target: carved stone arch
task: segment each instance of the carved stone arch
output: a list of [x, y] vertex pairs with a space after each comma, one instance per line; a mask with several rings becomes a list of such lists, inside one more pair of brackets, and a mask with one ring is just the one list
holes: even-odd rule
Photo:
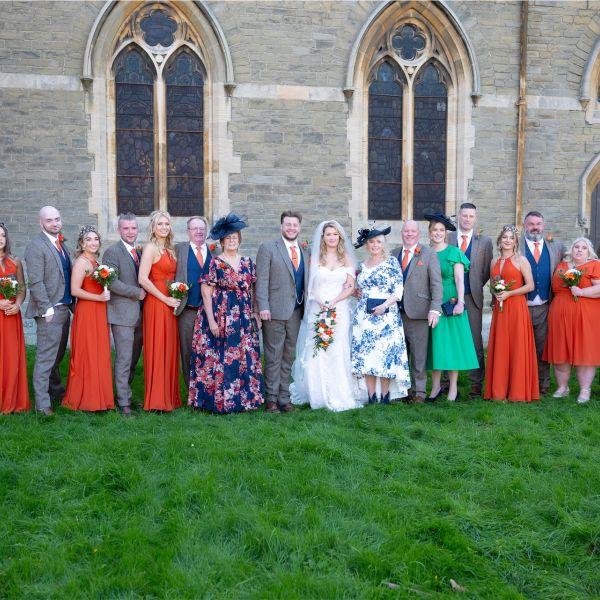
[[584, 228], [586, 232], [590, 230], [592, 218], [592, 196], [595, 189], [600, 183], [600, 153], [591, 159], [579, 178], [579, 196], [578, 219], [578, 226]]
[[[88, 150], [94, 159], [89, 212], [97, 215], [100, 233], [109, 240], [117, 238], [116, 228], [115, 121], [114, 81], [112, 67], [115, 57], [135, 38], [143, 51], [150, 55], [159, 73], [172, 55], [184, 45], [190, 48], [199, 58], [206, 72], [204, 104], [206, 140], [204, 155], [206, 181], [204, 187], [206, 217], [210, 220], [214, 214], [220, 214], [229, 211], [228, 184], [229, 173], [240, 173], [240, 159], [233, 154], [233, 142], [227, 126], [231, 119], [230, 91], [235, 87], [233, 66], [229, 49], [221, 26], [204, 2], [130, 1], [108, 0], [101, 9], [89, 34], [84, 56], [82, 81], [86, 90], [86, 111], [89, 116]], [[180, 35], [161, 60], [161, 47], [150, 48], [133, 35], [132, 21], [140, 12], [159, 8], [176, 16]], [[173, 222], [176, 234], [184, 234], [186, 217], [176, 217]], [[148, 218], [140, 218], [140, 231], [147, 224]]]
[[[355, 40], [348, 64], [344, 92], [349, 101], [348, 124], [349, 160], [347, 172], [352, 180], [352, 195], [350, 214], [355, 228], [364, 224], [368, 216], [368, 87], [372, 69], [386, 54], [390, 32], [404, 23], [419, 23], [431, 37], [432, 49], [422, 62], [400, 61], [404, 71], [412, 81], [427, 62], [434, 58], [447, 76], [448, 98], [447, 156], [446, 167], [446, 209], [449, 214], [455, 214], [459, 204], [467, 199], [469, 180], [472, 176], [473, 167], [470, 154], [474, 144], [472, 117], [473, 106], [481, 95], [479, 70], [474, 50], [462, 24], [445, 2], [420, 2], [412, 0], [406, 2], [383, 2], [369, 17]], [[392, 244], [399, 241], [399, 227], [394, 227], [391, 240]], [[408, 186], [402, 194], [412, 194], [412, 187]], [[408, 211], [405, 218], [416, 217]], [[409, 201], [403, 200], [408, 207], [412, 201], [412, 195]], [[411, 156], [407, 155], [407, 160], [410, 166]], [[408, 149], [413, 140], [407, 140]]]
[[579, 100], [585, 112], [585, 117], [587, 124], [600, 123], [600, 104], [599, 100], [600, 88], [600, 37], [598, 37], [595, 42], [588, 56], [581, 80], [580, 87]]

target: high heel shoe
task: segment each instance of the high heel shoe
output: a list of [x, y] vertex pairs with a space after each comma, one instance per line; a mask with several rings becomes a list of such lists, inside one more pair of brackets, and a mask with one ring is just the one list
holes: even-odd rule
[[390, 396], [389, 392], [382, 396], [381, 401], [382, 404], [389, 404], [390, 402]]
[[591, 389], [589, 388], [581, 388], [580, 391], [577, 401], [578, 404], [584, 404], [588, 402], [589, 402], [590, 398]]
[[458, 392], [457, 393], [455, 398], [449, 398], [448, 396], [447, 400], [451, 402], [459, 402], [460, 400], [460, 396]]
[[375, 392], [373, 395], [369, 396], [368, 403], [369, 404], [376, 404], [377, 402], [377, 396]]
[[555, 398], [559, 398], [568, 397], [569, 393], [569, 389], [568, 386], [566, 387], [560, 387], [553, 393], [553, 397]]
[[432, 403], [439, 399], [442, 394], [442, 392], [441, 387], [440, 389], [436, 395], [434, 396], [432, 396], [430, 395], [425, 398], [425, 402], [428, 403]]

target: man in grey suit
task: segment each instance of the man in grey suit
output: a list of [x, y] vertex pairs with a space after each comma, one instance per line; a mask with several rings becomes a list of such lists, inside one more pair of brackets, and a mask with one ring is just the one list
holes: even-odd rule
[[138, 275], [140, 256], [135, 245], [138, 233], [137, 217], [131, 213], [119, 215], [118, 222], [118, 230], [121, 240], [107, 249], [102, 257], [104, 263], [118, 270], [118, 277], [109, 287], [111, 295], [107, 308], [108, 322], [111, 328], [115, 348], [114, 375], [117, 403], [123, 416], [132, 416], [131, 405], [131, 385], [142, 348], [142, 317], [141, 304], [147, 293], [138, 285]]
[[182, 370], [185, 383], [189, 388], [190, 368], [190, 361], [194, 329], [197, 313], [202, 304], [201, 287], [199, 281], [201, 276], [205, 275], [208, 271], [212, 255], [206, 244], [208, 222], [203, 216], [191, 216], [187, 222], [188, 242], [176, 244], [177, 269], [175, 277], [176, 281], [182, 281], [191, 285], [188, 293], [181, 301], [176, 311], [180, 345], [180, 351]]
[[550, 387], [550, 365], [541, 359], [547, 335], [547, 319], [550, 302], [552, 298], [551, 283], [552, 276], [558, 263], [562, 261], [566, 251], [565, 245], [549, 236], [544, 236], [545, 222], [542, 214], [537, 211], [531, 211], [524, 217], [523, 228], [525, 240], [523, 251], [532, 268], [535, 289], [527, 295], [528, 305], [533, 327], [538, 363], [539, 390], [541, 395], [547, 395]]
[[262, 244], [259, 248], [256, 259], [257, 280], [255, 289], [256, 301], [262, 322], [263, 340], [265, 363], [265, 389], [266, 411], [271, 412], [292, 412], [294, 409], [290, 402], [289, 386], [291, 381], [291, 370], [296, 344], [304, 307], [305, 294], [307, 290], [309, 264], [308, 257], [297, 241], [301, 226], [302, 217], [300, 213], [288, 210], [281, 214], [281, 237]]
[[489, 280], [491, 263], [493, 256], [493, 245], [490, 237], [482, 235], [474, 230], [476, 222], [476, 206], [469, 202], [461, 204], [458, 215], [458, 232], [448, 232], [448, 243], [459, 247], [470, 261], [470, 266], [464, 277], [465, 295], [465, 306], [478, 361], [479, 368], [471, 371], [469, 375], [471, 382], [470, 396], [474, 398], [481, 396], [485, 371], [484, 352], [482, 334], [482, 313], [484, 301], [484, 287]]
[[416, 221], [410, 220], [404, 223], [401, 234], [403, 245], [397, 256], [402, 269], [404, 284], [403, 296], [400, 305], [401, 314], [411, 367], [412, 388], [411, 393], [412, 400], [417, 403], [423, 403], [425, 399], [427, 373], [426, 369], [429, 335], [429, 327], [435, 328], [441, 315], [442, 287], [440, 264], [436, 252], [419, 243], [419, 228]]
[[50, 205], [40, 209], [39, 218], [41, 233], [27, 244], [24, 254], [30, 290], [30, 297], [26, 312], [26, 317], [35, 319], [37, 336], [37, 350], [33, 376], [36, 410], [47, 416], [53, 415], [51, 405], [52, 401], [58, 401], [64, 396], [65, 390], [60, 377], [59, 367], [66, 349], [73, 301], [70, 288], [71, 270], [71, 259], [61, 234], [62, 222], [59, 211]]

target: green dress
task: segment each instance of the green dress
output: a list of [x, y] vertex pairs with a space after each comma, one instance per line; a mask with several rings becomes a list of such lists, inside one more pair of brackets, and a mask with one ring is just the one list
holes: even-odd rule
[[[430, 330], [430, 338], [428, 347], [427, 370], [471, 370], [479, 367], [466, 310], [460, 315], [447, 317], [442, 313], [437, 326]], [[440, 263], [443, 287], [443, 303], [449, 301], [452, 297], [457, 298], [457, 293], [454, 278], [454, 264], [463, 263], [465, 272], [469, 269], [470, 261], [456, 246], [448, 245], [445, 249], [437, 253]]]

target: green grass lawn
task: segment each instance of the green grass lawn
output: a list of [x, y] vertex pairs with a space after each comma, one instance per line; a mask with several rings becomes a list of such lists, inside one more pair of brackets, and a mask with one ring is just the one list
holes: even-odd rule
[[[171, 414], [141, 414], [130, 420], [115, 414], [84, 414], [60, 409], [50, 420], [34, 414], [0, 416], [0, 598], [173, 598], [525, 598], [600, 598], [600, 402], [593, 400], [586, 406], [575, 405], [576, 391], [570, 400], [546, 399], [528, 406], [476, 401], [453, 404], [372, 406], [341, 414], [304, 410], [291, 415], [249, 414], [219, 417], [183, 409]], [[140, 370], [134, 394], [138, 404], [142, 397]], [[465, 592], [452, 591], [450, 579], [467, 588]]]

